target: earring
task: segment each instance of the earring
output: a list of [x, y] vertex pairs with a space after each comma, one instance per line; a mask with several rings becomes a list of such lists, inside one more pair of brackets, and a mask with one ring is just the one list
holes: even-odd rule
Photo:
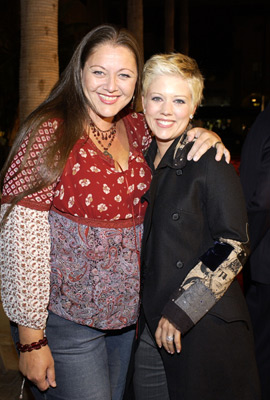
[[193, 115], [191, 114], [189, 118], [190, 118], [191, 121], [193, 119]]
[[144, 115], [146, 113], [146, 109], [144, 107], [143, 111]]
[[135, 107], [135, 96], [133, 95], [131, 102], [131, 103], [130, 107], [133, 111]]

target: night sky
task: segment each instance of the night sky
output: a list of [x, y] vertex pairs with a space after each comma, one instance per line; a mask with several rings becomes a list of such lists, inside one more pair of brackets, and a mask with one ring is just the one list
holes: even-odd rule
[[[261, 102], [260, 97], [257, 112], [244, 112], [250, 108], [250, 98], [253, 94], [264, 95], [267, 102], [270, 94], [270, 76], [269, 72], [270, 54], [270, 0], [189, 0], [189, 55], [196, 59], [205, 78], [205, 106], [209, 105], [217, 107], [228, 106], [232, 108], [225, 117], [234, 119], [234, 114], [238, 114], [238, 124], [235, 129], [242, 135], [243, 120], [239, 121], [239, 115], [245, 114], [250, 117], [243, 122], [250, 124], [260, 110]], [[9, 131], [14, 123], [18, 102], [18, 80], [20, 41], [20, 0], [0, 0], [1, 7], [0, 20], [0, 130]], [[59, 53], [60, 71], [63, 70], [70, 58], [76, 44], [84, 34], [96, 24], [103, 22], [115, 23], [126, 27], [126, 10], [127, 2], [123, 0], [98, 0], [94, 3], [104, 4], [99, 16], [87, 16], [84, 9], [87, 1], [73, 0], [59, 0]], [[164, 20], [166, 0], [144, 0], [144, 53], [145, 59], [155, 53], [165, 51], [164, 42]], [[179, 20], [180, 0], [175, 0], [175, 51], [179, 51]], [[219, 118], [218, 114], [212, 118]]]

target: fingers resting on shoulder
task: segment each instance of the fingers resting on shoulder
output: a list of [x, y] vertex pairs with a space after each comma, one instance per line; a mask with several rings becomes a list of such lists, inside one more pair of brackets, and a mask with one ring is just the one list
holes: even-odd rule
[[188, 140], [191, 141], [195, 140], [193, 145], [191, 149], [188, 154], [188, 160], [198, 161], [203, 154], [213, 146], [216, 150], [216, 155], [215, 157], [216, 161], [220, 161], [224, 155], [226, 162], [229, 163], [230, 161], [230, 153], [228, 149], [224, 145], [220, 137], [214, 132], [199, 127], [195, 127], [188, 131], [187, 136], [188, 134]]

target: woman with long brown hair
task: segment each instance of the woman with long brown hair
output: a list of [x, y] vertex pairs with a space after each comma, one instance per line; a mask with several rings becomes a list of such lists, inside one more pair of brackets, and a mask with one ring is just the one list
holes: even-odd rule
[[[142, 154], [152, 141], [143, 116], [131, 109], [136, 104], [140, 91], [142, 60], [137, 43], [128, 31], [104, 24], [92, 30], [82, 39], [65, 71], [49, 96], [24, 122], [2, 173], [1, 281], [3, 306], [7, 315], [18, 327], [18, 349], [20, 353], [20, 370], [34, 384], [33, 391], [37, 399], [90, 400], [118, 400], [122, 397], [138, 313], [140, 281], [139, 260], [140, 242], [145, 206], [139, 200], [150, 185], [151, 172]], [[216, 134], [197, 128], [190, 132], [190, 140], [200, 135], [190, 155], [197, 157], [217, 142], [217, 159], [221, 158], [225, 148]]]

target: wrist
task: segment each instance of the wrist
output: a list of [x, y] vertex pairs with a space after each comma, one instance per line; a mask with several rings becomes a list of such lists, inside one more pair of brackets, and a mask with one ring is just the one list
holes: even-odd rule
[[47, 345], [48, 345], [48, 341], [46, 337], [43, 337], [45, 338], [38, 340], [40, 341], [29, 343], [31, 344], [22, 344], [19, 342], [16, 343], [17, 349], [22, 353], [26, 352], [30, 352], [34, 350], [38, 350]]
[[23, 326], [19, 325], [18, 327], [19, 331], [19, 341], [22, 345], [27, 344], [34, 343], [32, 342], [37, 342], [42, 339], [44, 338], [44, 330], [42, 329], [36, 329], [30, 328]]

